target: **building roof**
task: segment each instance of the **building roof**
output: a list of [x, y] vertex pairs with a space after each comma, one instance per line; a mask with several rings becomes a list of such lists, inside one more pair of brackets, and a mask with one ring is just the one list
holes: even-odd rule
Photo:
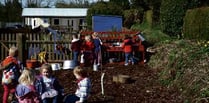
[[24, 8], [22, 12], [22, 16], [25, 17], [86, 17], [87, 14], [87, 10], [89, 9], [85, 8]]

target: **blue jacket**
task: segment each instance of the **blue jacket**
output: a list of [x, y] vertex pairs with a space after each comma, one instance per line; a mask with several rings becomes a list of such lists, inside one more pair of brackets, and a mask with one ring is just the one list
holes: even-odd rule
[[101, 50], [101, 46], [102, 44], [100, 39], [96, 38], [97, 39], [93, 39], [94, 46], [95, 48], [94, 47], [95, 52], [97, 52]]
[[[43, 77], [41, 75], [40, 78], [39, 76], [35, 82], [35, 86], [36, 90], [39, 94], [40, 95], [42, 95], [46, 90], [46, 86], [43, 81]], [[54, 89], [58, 91], [59, 95], [63, 94], [63, 87], [61, 86], [56, 78], [52, 76], [52, 80], [53, 88]]]
[[35, 86], [30, 85], [32, 86], [28, 86], [21, 84], [19, 84], [16, 89], [16, 90], [15, 94], [17, 98], [19, 103], [40, 103], [39, 96], [34, 87]]

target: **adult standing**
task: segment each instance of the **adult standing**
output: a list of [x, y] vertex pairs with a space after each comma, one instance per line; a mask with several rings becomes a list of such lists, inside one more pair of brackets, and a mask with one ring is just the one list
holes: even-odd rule
[[81, 48], [81, 43], [80, 39], [79, 39], [77, 34], [75, 34], [72, 36], [73, 38], [71, 42], [71, 48], [73, 55], [73, 60], [75, 64], [75, 66], [78, 66], [78, 58], [80, 54]]

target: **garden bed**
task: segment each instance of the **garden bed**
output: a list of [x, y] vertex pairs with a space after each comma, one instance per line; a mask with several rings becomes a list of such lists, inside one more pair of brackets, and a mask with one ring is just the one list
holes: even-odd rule
[[[182, 102], [182, 98], [180, 96], [179, 92], [174, 88], [168, 88], [164, 87], [158, 82], [157, 71], [154, 70], [149, 68], [144, 67], [137, 65], [131, 66], [133, 65], [127, 66], [119, 65], [113, 64], [115, 65], [107, 65], [103, 66], [103, 72], [99, 71], [96, 72], [89, 68], [85, 68], [89, 70], [89, 76], [92, 82], [92, 90], [91, 95], [88, 101], [90, 103], [180, 103]], [[55, 71], [54, 73], [58, 78], [60, 82], [64, 87], [64, 90], [66, 94], [73, 93], [75, 92], [76, 88], [75, 78], [72, 72], [72, 70], [58, 70], [60, 71]], [[121, 83], [113, 82], [113, 76], [115, 75], [127, 75], [131, 78], [130, 82], [126, 83]], [[101, 74], [105, 72], [104, 79], [104, 95], [102, 95], [101, 90]], [[2, 100], [2, 95], [3, 91], [1, 86], [0, 90], [1, 92], [0, 96], [0, 100]]]

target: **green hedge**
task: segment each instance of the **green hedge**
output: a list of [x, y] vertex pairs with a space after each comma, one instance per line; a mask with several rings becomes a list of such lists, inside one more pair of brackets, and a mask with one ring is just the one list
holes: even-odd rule
[[189, 10], [187, 11], [184, 19], [183, 32], [185, 38], [194, 39], [202, 39], [209, 40], [209, 7], [203, 7], [205, 8], [200, 8]]
[[160, 11], [160, 15], [161, 29], [163, 32], [171, 36], [177, 36], [181, 34], [183, 23], [183, 19], [187, 8], [188, 0], [162, 0]]

